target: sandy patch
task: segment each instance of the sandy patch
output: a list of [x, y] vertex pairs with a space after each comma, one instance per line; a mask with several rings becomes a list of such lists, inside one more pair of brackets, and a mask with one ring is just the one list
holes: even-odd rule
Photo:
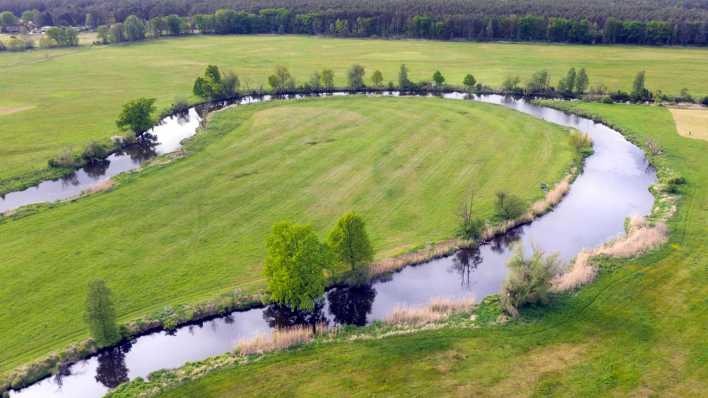
[[7, 115], [24, 111], [34, 108], [34, 106], [14, 106], [16, 107], [8, 106], [0, 106], [0, 116]]
[[685, 137], [708, 140], [708, 108], [700, 108], [696, 107], [686, 108], [675, 108], [673, 107], [669, 109], [673, 117], [678, 133]]

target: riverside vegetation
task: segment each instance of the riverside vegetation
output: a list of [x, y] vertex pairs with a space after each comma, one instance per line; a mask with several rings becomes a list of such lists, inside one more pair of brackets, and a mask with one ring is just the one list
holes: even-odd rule
[[544, 103], [605, 121], [643, 147], [657, 169], [659, 183], [652, 189], [657, 198], [649, 223], [666, 222], [671, 232], [669, 242], [638, 257], [626, 258], [599, 256], [590, 261], [599, 271], [595, 282], [571, 294], [554, 294], [547, 308], [528, 306], [521, 309], [519, 320], [502, 325], [494, 322], [501, 309], [499, 301], [482, 303], [471, 321], [467, 315], [439, 323], [437, 327], [394, 331], [378, 325], [333, 339], [322, 338], [311, 344], [297, 345], [287, 351], [264, 355], [227, 354], [173, 371], [156, 372], [152, 382], [137, 380], [118, 389], [111, 397], [211, 397], [275, 395], [338, 395], [354, 389], [360, 393], [391, 396], [468, 393], [486, 396], [514, 395], [533, 396], [564, 395], [580, 396], [635, 395], [701, 396], [707, 387], [708, 371], [703, 365], [706, 315], [703, 305], [707, 287], [705, 283], [708, 168], [703, 157], [708, 149], [708, 143], [678, 136], [669, 111], [658, 106], [546, 102]]
[[409, 81], [430, 80], [436, 70], [440, 70], [448, 87], [461, 85], [469, 73], [477, 84], [496, 90], [526, 86], [526, 80], [545, 67], [548, 79], [555, 85], [573, 66], [578, 74], [584, 67], [590, 80], [588, 90], [609, 94], [621, 90], [629, 95], [632, 91], [632, 81], [638, 71], [646, 70], [646, 86], [655, 92], [677, 96], [684, 87], [698, 100], [708, 94], [708, 82], [697, 77], [708, 73], [706, 59], [708, 50], [693, 48], [674, 49], [610, 46], [559, 46], [531, 44], [468, 43], [315, 38], [298, 36], [197, 36], [188, 38], [156, 40], [129, 46], [59, 49], [46, 53], [0, 53], [0, 67], [13, 77], [2, 82], [3, 95], [0, 99], [0, 119], [4, 125], [0, 132], [0, 193], [15, 190], [43, 179], [65, 174], [66, 170], [47, 168], [47, 161], [65, 152], [75, 156], [91, 141], [107, 144], [110, 137], [116, 134], [115, 117], [122, 104], [139, 97], [156, 98], [157, 109], [167, 108], [180, 95], [190, 102], [199, 100], [191, 95], [195, 76], [202, 74], [206, 65], [219, 63], [223, 70], [234, 70], [238, 75], [242, 92], [269, 88], [268, 79], [275, 63], [285, 65], [298, 84], [310, 81], [313, 73], [328, 70], [331, 83], [338, 87], [346, 87], [348, 70], [354, 62], [366, 68], [365, 84], [370, 87], [376, 84], [371, 79], [379, 70], [384, 88], [391, 82], [397, 83], [401, 62], [409, 67]]
[[[384, 98], [348, 97], [259, 104], [216, 113], [209, 118], [208, 128], [185, 146], [186, 156], [168, 164], [157, 162], [141, 172], [120, 176], [111, 191], [38, 210], [33, 215], [4, 218], [0, 223], [0, 252], [13, 254], [0, 270], [2, 301], [11, 303], [3, 314], [1, 373], [8, 375], [11, 369], [89, 337], [81, 317], [88, 281], [100, 277], [112, 291], [117, 321], [122, 325], [151, 313], [170, 313], [175, 306], [202, 302], [238, 289], [244, 298], [266, 287], [262, 275], [265, 237], [273, 223], [287, 218], [311, 223], [315, 231], [327, 231], [341, 214], [354, 208], [366, 221], [375, 262], [454, 235], [457, 208], [474, 191], [473, 213], [487, 220], [494, 215], [494, 194], [501, 189], [532, 203], [544, 196], [540, 183], [552, 184], [567, 174], [576, 153], [564, 129], [494, 105], [427, 98]], [[20, 294], [31, 283], [35, 292], [30, 298]], [[495, 150], [501, 145], [508, 149], [504, 155]], [[352, 268], [342, 264], [340, 271]]]

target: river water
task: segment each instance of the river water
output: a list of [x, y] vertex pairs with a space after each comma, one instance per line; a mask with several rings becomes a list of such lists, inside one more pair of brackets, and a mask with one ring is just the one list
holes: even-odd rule
[[[654, 200], [648, 189], [656, 180], [655, 172], [648, 164], [641, 150], [626, 140], [615, 130], [587, 119], [544, 107], [535, 106], [523, 100], [494, 95], [474, 96], [477, 101], [501, 105], [559, 125], [574, 128], [591, 136], [595, 153], [586, 160], [583, 172], [572, 185], [570, 192], [554, 210], [536, 220], [474, 250], [462, 250], [448, 257], [409, 267], [364, 287], [331, 289], [318, 313], [308, 315], [292, 312], [277, 306], [234, 312], [226, 316], [183, 327], [171, 332], [164, 331], [146, 335], [73, 365], [60, 375], [45, 379], [19, 391], [10, 392], [13, 398], [50, 397], [96, 398], [121, 383], [163, 368], [171, 368], [233, 350], [239, 340], [266, 333], [275, 328], [311, 321], [313, 317], [330, 323], [363, 325], [386, 317], [397, 306], [415, 306], [428, 304], [435, 297], [460, 298], [472, 296], [478, 300], [499, 291], [507, 273], [506, 263], [510, 256], [510, 244], [520, 242], [528, 253], [534, 245], [548, 252], [558, 252], [562, 260], [571, 260], [581, 249], [595, 247], [623, 233], [625, 217], [649, 214]], [[192, 109], [188, 118], [180, 120], [173, 118], [154, 129], [160, 143], [173, 132], [180, 137], [161, 149], [162, 153], [177, 149], [179, 141], [195, 133], [201, 119]], [[444, 95], [451, 100], [467, 99], [466, 95], [453, 93]], [[245, 98], [239, 103], [246, 104], [271, 98]], [[100, 180], [81, 177], [92, 185]], [[54, 195], [48, 200], [56, 200], [61, 195]]]

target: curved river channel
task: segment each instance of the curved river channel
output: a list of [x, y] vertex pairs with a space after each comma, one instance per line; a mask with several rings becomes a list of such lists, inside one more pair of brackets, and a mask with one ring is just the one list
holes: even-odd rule
[[[472, 98], [478, 101], [501, 105], [559, 125], [574, 128], [591, 136], [595, 153], [586, 160], [583, 172], [572, 185], [570, 192], [553, 211], [473, 251], [464, 250], [447, 257], [404, 269], [386, 278], [377, 280], [368, 286], [356, 288], [334, 288], [328, 291], [324, 305], [316, 316], [332, 324], [364, 324], [383, 319], [398, 305], [415, 306], [428, 304], [435, 297], [461, 298], [471, 296], [479, 300], [499, 291], [507, 273], [506, 262], [510, 256], [510, 243], [521, 242], [528, 253], [534, 244], [547, 252], [558, 252], [563, 260], [571, 260], [581, 249], [595, 247], [623, 233], [625, 217], [636, 215], [647, 215], [652, 208], [653, 198], [648, 189], [656, 180], [655, 172], [649, 165], [641, 150], [626, 140], [615, 130], [587, 119], [544, 107], [535, 106], [523, 100], [494, 95], [485, 95]], [[12, 398], [47, 397], [97, 398], [119, 384], [164, 368], [171, 368], [233, 350], [239, 340], [267, 333], [273, 328], [305, 322], [302, 315], [274, 306], [269, 307], [236, 312], [225, 316], [183, 327], [171, 332], [163, 331], [143, 336], [70, 366], [60, 375], [45, 379], [19, 391], [9, 393]], [[81, 169], [74, 178], [46, 182], [28, 190], [8, 195], [0, 203], [0, 211], [24, 204], [55, 200], [74, 196], [98, 182], [120, 172], [139, 167], [146, 157], [114, 154], [104, 174], [91, 174]], [[193, 108], [187, 116], [170, 118], [152, 131], [160, 143], [155, 152], [163, 153], [178, 149], [180, 140], [194, 134], [202, 119]], [[448, 99], [466, 99], [465, 94], [445, 94]], [[271, 99], [265, 97], [260, 99], [249, 98], [242, 100], [241, 104]]]

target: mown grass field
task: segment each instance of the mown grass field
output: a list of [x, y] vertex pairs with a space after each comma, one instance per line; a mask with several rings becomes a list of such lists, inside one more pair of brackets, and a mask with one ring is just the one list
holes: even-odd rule
[[492, 198], [497, 190], [508, 190], [530, 201], [544, 196], [538, 184], [560, 180], [572, 162], [574, 154], [564, 129], [498, 106], [434, 98], [369, 98], [361, 96], [266, 103], [215, 113], [208, 129], [187, 147], [192, 154], [167, 165], [155, 165], [138, 174], [123, 176], [114, 190], [42, 210], [26, 217], [0, 223], [0, 325], [0, 373], [89, 336], [82, 320], [87, 282], [101, 277], [113, 291], [120, 321], [127, 321], [169, 305], [198, 302], [237, 288], [250, 293], [265, 286], [260, 269], [265, 253], [265, 238], [273, 223], [285, 219], [312, 224], [323, 237], [345, 211], [355, 210], [364, 216], [379, 259], [431, 241], [453, 237], [459, 208], [474, 193], [476, 211], [485, 217], [492, 214]]
[[106, 140], [117, 133], [114, 122], [123, 103], [140, 96], [157, 97], [160, 108], [169, 105], [176, 96], [190, 97], [194, 78], [202, 73], [207, 64], [217, 64], [226, 69], [232, 69], [241, 77], [242, 87], [256, 88], [267, 85], [267, 78], [276, 64], [285, 64], [300, 81], [307, 79], [313, 71], [331, 67], [335, 71], [337, 84], [344, 86], [347, 67], [360, 62], [370, 73], [380, 68], [386, 81], [396, 81], [400, 63], [409, 65], [411, 78], [415, 80], [430, 79], [435, 70], [441, 70], [450, 84], [461, 84], [464, 74], [471, 73], [483, 83], [497, 88], [507, 75], [519, 75], [524, 82], [534, 71], [547, 68], [555, 85], [571, 66], [587, 68], [591, 85], [602, 83], [611, 89], [629, 89], [635, 74], [640, 70], [647, 70], [647, 87], [676, 95], [685, 86], [694, 96], [708, 95], [708, 66], [708, 49], [607, 46], [441, 42], [405, 40], [398, 41], [320, 38], [295, 36], [196, 36], [117, 46], [62, 49], [0, 54], [0, 68], [4, 76], [0, 84], [0, 192], [48, 175], [47, 160], [69, 147], [79, 152], [90, 140]]
[[678, 213], [671, 222], [671, 241], [663, 247], [638, 259], [602, 261], [603, 272], [598, 280], [578, 293], [557, 298], [548, 309], [525, 311], [522, 321], [505, 326], [479, 329], [426, 331], [412, 335], [307, 347], [269, 356], [250, 365], [222, 370], [163, 394], [161, 398], [260, 396], [524, 396], [538, 397], [655, 396], [700, 397], [708, 390], [708, 375], [706, 339], [708, 283], [708, 164], [706, 160], [708, 142], [680, 137], [676, 132], [669, 111], [663, 108], [631, 105], [565, 104], [596, 114], [631, 133], [641, 142], [651, 138], [664, 148], [663, 161], [687, 179]]

